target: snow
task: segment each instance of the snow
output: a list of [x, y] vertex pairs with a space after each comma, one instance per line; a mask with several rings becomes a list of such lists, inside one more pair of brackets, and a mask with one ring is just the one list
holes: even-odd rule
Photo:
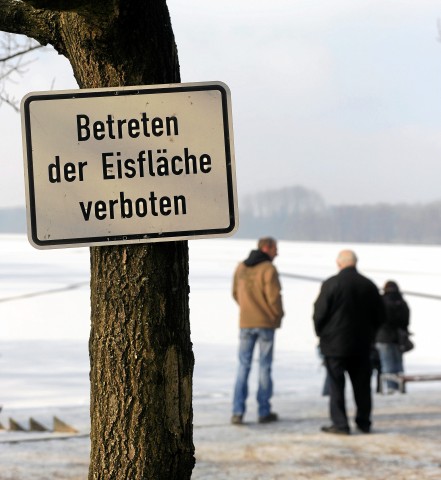
[[[312, 329], [312, 306], [320, 287], [319, 281], [283, 276], [287, 274], [323, 279], [335, 273], [335, 258], [340, 248], [354, 248], [359, 258], [359, 270], [381, 287], [388, 278], [397, 281], [404, 291], [438, 295], [441, 282], [441, 246], [421, 246], [281, 242], [275, 263], [281, 274], [286, 315], [281, 330], [277, 333], [274, 369], [275, 394], [273, 405], [283, 421], [269, 425], [257, 425], [255, 400], [256, 368], [252, 371], [246, 426], [234, 427], [229, 424], [232, 385], [237, 364], [238, 310], [231, 298], [231, 276], [236, 266], [255, 246], [255, 240], [214, 239], [190, 241], [190, 308], [192, 337], [196, 361], [194, 379], [194, 433], [197, 462], [192, 478], [206, 479], [383, 478], [441, 478], [438, 442], [441, 413], [441, 382], [409, 383], [407, 395], [375, 396], [374, 415], [376, 434], [368, 437], [356, 434], [344, 439], [319, 433], [320, 426], [327, 423], [327, 400], [319, 396], [324, 373], [316, 353], [317, 340]], [[80, 436], [63, 441], [54, 434], [0, 431], [0, 480], [83, 479], [87, 477], [89, 416], [88, 339], [90, 324], [89, 288], [89, 252], [88, 248], [42, 251], [34, 250], [23, 235], [0, 235], [0, 315], [2, 330], [0, 345], [0, 421], [6, 428], [10, 417], [27, 428], [30, 416], [51, 429], [54, 415], [79, 430]], [[411, 309], [411, 327], [417, 347], [404, 358], [408, 373], [441, 373], [439, 339], [441, 328], [441, 301], [409, 295], [405, 296]], [[372, 471], [370, 463], [375, 461], [380, 468]], [[348, 391], [348, 408], [352, 408], [352, 401]]]

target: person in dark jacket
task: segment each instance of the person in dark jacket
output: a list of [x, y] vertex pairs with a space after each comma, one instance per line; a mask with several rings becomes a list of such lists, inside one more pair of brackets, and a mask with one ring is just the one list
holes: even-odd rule
[[339, 273], [323, 282], [319, 295], [315, 303], [313, 316], [315, 331], [320, 341], [320, 349], [323, 355], [329, 378], [330, 410], [331, 425], [322, 427], [323, 432], [349, 435], [350, 431], [345, 402], [345, 371], [349, 374], [353, 389], [356, 408], [355, 424], [362, 433], [369, 433], [371, 428], [371, 412], [372, 408], [370, 352], [379, 326], [384, 320], [384, 309], [381, 297], [377, 288], [373, 282], [359, 273], [356, 268], [357, 258], [352, 250], [343, 250], [338, 254], [337, 261]]
[[[400, 373], [404, 372], [402, 353], [399, 346], [399, 330], [401, 329], [407, 332], [409, 324], [410, 312], [409, 308], [406, 302], [403, 298], [397, 283], [393, 281], [387, 281], [384, 286], [383, 290], [384, 292], [382, 296], [385, 307], [386, 315], [386, 321], [379, 329], [376, 336], [376, 347], [379, 353], [382, 373]], [[393, 393], [399, 389], [398, 384], [391, 380], [387, 380], [387, 393]]]

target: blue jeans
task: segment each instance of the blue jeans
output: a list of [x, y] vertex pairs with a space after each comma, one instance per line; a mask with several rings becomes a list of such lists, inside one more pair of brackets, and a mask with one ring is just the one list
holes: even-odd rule
[[[390, 343], [376, 343], [376, 347], [378, 351], [380, 359], [382, 373], [400, 373], [404, 371], [402, 354], [399, 348], [398, 344]], [[396, 390], [398, 389], [398, 383], [388, 380], [387, 381], [387, 386], [389, 389]]]
[[248, 394], [248, 379], [251, 368], [254, 348], [257, 341], [259, 345], [259, 378], [257, 396], [259, 418], [270, 414], [270, 400], [273, 388], [271, 374], [275, 330], [264, 328], [241, 328], [240, 333], [239, 360], [239, 365], [234, 392], [233, 407], [233, 415], [243, 415], [246, 410], [246, 401]]

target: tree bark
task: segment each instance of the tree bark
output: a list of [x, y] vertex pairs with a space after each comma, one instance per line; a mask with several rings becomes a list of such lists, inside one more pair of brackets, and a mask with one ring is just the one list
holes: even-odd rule
[[[188, 295], [188, 242], [166, 242], [139, 245], [98, 247], [91, 248], [91, 333], [89, 346], [91, 366], [91, 455], [89, 479], [184, 480], [190, 478], [194, 463], [194, 449], [192, 437], [192, 378], [194, 361], [190, 337]], [[150, 84], [175, 83], [180, 81], [177, 51], [165, 0], [74, 0], [31, 0], [20, 2], [0, 0], [0, 30], [24, 34], [44, 44], [50, 44], [69, 59], [80, 88], [108, 87]]]

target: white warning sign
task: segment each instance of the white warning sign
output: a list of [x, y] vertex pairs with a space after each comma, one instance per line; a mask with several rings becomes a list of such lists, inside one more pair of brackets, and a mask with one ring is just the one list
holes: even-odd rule
[[21, 104], [29, 239], [36, 248], [52, 248], [178, 240], [202, 237], [218, 237], [231, 235], [238, 228], [238, 219], [230, 91], [224, 83], [208, 83], [163, 85], [31, 93], [24, 97]]

